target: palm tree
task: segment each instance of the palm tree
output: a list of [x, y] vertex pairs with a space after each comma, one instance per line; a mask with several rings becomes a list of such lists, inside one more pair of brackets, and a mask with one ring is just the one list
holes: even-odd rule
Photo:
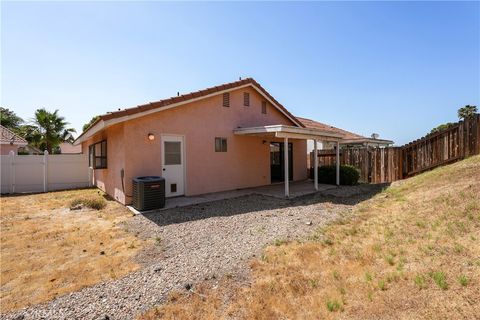
[[0, 124], [5, 127], [15, 132], [17, 132], [19, 128], [22, 124], [24, 122], [21, 118], [16, 115], [14, 111], [7, 109], [9, 108], [0, 107]]
[[476, 106], [472, 105], [466, 105], [458, 110], [458, 118], [462, 120], [462, 119], [466, 119], [473, 116], [478, 110]]
[[68, 122], [65, 121], [65, 118], [58, 115], [58, 110], [56, 110], [52, 113], [43, 108], [42, 108], [35, 111], [35, 116], [33, 120], [32, 119], [34, 131], [31, 133], [33, 137], [36, 137], [35, 145], [42, 150], [46, 149], [50, 154], [62, 142], [66, 141], [71, 142], [74, 140], [72, 134], [76, 132], [74, 128], [67, 128]]

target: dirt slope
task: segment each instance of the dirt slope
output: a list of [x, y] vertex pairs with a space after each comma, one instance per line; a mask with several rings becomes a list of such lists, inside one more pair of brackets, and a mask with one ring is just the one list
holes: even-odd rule
[[430, 319], [474, 319], [480, 317], [480, 157], [476, 156], [454, 164], [440, 168], [394, 184], [373, 198], [358, 204], [352, 215], [313, 234], [311, 240], [303, 243], [295, 242], [268, 247], [261, 259], [252, 262], [252, 282], [250, 287], [238, 287], [233, 280], [223, 279], [217, 287], [207, 283], [198, 285], [188, 294], [173, 293], [169, 302], [143, 316], [144, 319], [216, 319], [220, 318], [271, 319]]

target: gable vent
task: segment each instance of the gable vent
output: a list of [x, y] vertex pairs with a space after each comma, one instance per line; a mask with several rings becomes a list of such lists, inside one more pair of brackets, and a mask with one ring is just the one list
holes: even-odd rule
[[249, 93], [245, 92], [244, 93], [244, 106], [249, 106], [250, 104], [250, 98]]
[[230, 93], [224, 93], [223, 96], [223, 107], [229, 107], [230, 105]]
[[267, 103], [266, 101], [262, 101], [261, 110], [262, 114], [266, 114], [267, 112]]

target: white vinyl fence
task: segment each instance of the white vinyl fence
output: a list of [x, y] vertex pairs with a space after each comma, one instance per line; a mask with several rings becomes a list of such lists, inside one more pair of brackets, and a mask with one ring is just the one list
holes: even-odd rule
[[40, 192], [87, 187], [91, 186], [91, 170], [88, 163], [88, 156], [85, 154], [68, 154], [50, 155], [46, 151], [44, 155], [16, 155], [12, 152], [8, 155], [0, 155], [1, 169], [1, 193], [17, 193]]

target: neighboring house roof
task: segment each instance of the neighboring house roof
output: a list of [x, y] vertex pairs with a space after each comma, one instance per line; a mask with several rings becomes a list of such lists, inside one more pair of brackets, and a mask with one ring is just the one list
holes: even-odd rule
[[1, 144], [9, 144], [13, 145], [24, 146], [28, 144], [28, 142], [22, 137], [16, 134], [7, 128], [1, 125], [0, 126], [0, 140]]
[[306, 128], [312, 128], [326, 131], [334, 133], [342, 134], [344, 135], [341, 142], [343, 144], [364, 144], [368, 143], [379, 144], [384, 145], [393, 144], [393, 141], [389, 140], [368, 138], [358, 134], [326, 124], [320, 122], [305, 118], [299, 117], [295, 117], [302, 122]]
[[198, 100], [230, 91], [240, 88], [250, 86], [255, 89], [276, 108], [280, 110], [283, 114], [299, 127], [304, 127], [304, 125], [271, 95], [257, 82], [252, 78], [245, 79], [217, 86], [165, 99], [131, 108], [108, 113], [101, 116], [75, 140], [74, 144], [78, 144], [84, 139], [86, 135], [92, 131], [94, 133], [106, 127], [110, 124], [126, 121], [136, 117], [174, 107]]
[[44, 154], [44, 151], [43, 151], [38, 148], [31, 145], [25, 145], [27, 146], [23, 146], [18, 149], [20, 151], [25, 152], [29, 154]]
[[365, 137], [333, 126], [316, 121], [309, 119], [297, 116], [296, 118], [300, 120], [307, 128], [313, 128], [321, 130], [328, 131], [334, 133], [340, 133], [344, 135], [344, 139], [354, 139], [365, 138]]

